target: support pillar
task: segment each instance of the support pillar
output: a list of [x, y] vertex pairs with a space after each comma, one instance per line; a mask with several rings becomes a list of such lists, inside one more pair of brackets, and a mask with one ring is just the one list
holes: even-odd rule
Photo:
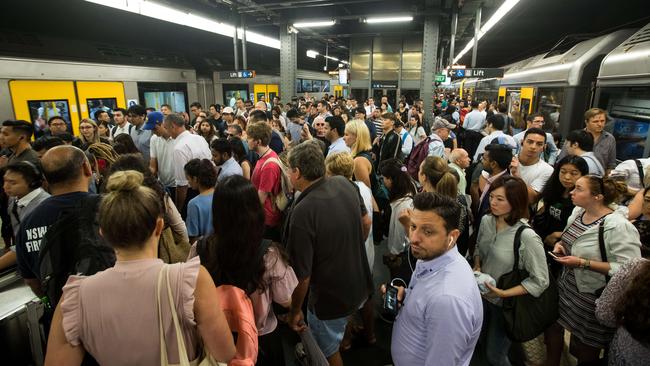
[[239, 62], [238, 41], [238, 26], [236, 18], [236, 14], [233, 13], [234, 26], [232, 27], [234, 28], [233, 33], [233, 41], [234, 63], [234, 69], [235, 71], [239, 70]]
[[282, 24], [280, 27], [280, 40], [281, 44], [280, 53], [280, 97], [282, 101], [286, 103], [290, 102], [292, 97], [296, 95], [295, 85], [297, 65], [297, 36], [294, 32], [289, 32], [288, 24]]
[[452, 67], [454, 63], [455, 51], [455, 39], [457, 30], [458, 16], [458, 12], [456, 7], [455, 5], [452, 11], [451, 30], [450, 45], [449, 62], [448, 66]]
[[424, 24], [422, 58], [421, 71], [420, 96], [424, 104], [424, 117], [427, 121], [432, 119], [432, 112], [434, 103], [434, 90], [435, 72], [437, 61], [437, 54], [439, 42], [439, 22], [437, 17], [430, 15], [425, 17]]
[[242, 67], [243, 71], [248, 69], [247, 58], [247, 48], [246, 33], [246, 29], [245, 16], [243, 13], [241, 16], [242, 42]]
[[478, 42], [478, 37], [480, 29], [481, 23], [481, 8], [480, 6], [477, 8], [475, 21], [474, 42], [472, 54], [472, 60], [471, 64], [472, 68], [476, 67], [477, 56]]

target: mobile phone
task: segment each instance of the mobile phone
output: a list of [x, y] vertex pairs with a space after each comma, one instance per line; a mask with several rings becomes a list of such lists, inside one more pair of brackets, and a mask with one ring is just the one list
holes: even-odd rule
[[386, 292], [385, 294], [383, 308], [388, 312], [396, 315], [398, 311], [398, 300], [397, 295], [398, 293], [398, 289], [390, 284], [386, 284]]
[[565, 256], [565, 255], [561, 253], [557, 253], [550, 251], [547, 252], [547, 253], [554, 258], [556, 258], [556, 259], [561, 257]]

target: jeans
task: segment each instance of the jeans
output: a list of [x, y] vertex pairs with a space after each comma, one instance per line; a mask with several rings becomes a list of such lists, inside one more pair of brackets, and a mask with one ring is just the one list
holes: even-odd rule
[[484, 318], [483, 325], [484, 333], [482, 334], [483, 338], [481, 341], [484, 347], [486, 359], [489, 365], [496, 366], [510, 366], [511, 364], [508, 358], [511, 342], [507, 336], [505, 330], [505, 323], [502, 308], [487, 301], [483, 300], [484, 310]]

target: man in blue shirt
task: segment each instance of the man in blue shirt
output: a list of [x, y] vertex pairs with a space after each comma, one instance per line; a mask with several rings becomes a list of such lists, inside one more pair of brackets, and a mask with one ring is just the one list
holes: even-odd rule
[[456, 248], [456, 241], [460, 233], [457, 227], [460, 215], [460, 207], [454, 200], [436, 193], [422, 193], [415, 196], [413, 203], [415, 208], [409, 212], [409, 236], [411, 251], [417, 261], [408, 289], [398, 288], [398, 299], [403, 297], [404, 301], [393, 327], [391, 350], [395, 366], [440, 365], [469, 365], [473, 351], [479, 337], [483, 318], [483, 310], [480, 294], [470, 266]]

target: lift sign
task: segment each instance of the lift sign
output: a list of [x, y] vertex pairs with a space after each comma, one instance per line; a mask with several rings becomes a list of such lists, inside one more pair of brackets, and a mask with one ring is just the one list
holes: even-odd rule
[[504, 76], [504, 69], [498, 68], [471, 68], [469, 69], [452, 69], [447, 72], [451, 78], [500, 78]]

